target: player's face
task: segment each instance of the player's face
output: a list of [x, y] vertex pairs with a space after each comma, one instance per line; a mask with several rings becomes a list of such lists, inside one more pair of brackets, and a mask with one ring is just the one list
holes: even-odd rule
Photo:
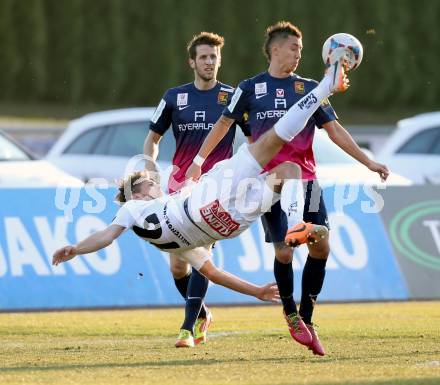
[[155, 199], [161, 197], [163, 194], [159, 184], [151, 180], [146, 180], [142, 182], [141, 187], [139, 193], [137, 193], [139, 197], [138, 199], [147, 200]]
[[298, 65], [301, 58], [301, 52], [303, 47], [302, 43], [302, 39], [295, 36], [288, 36], [288, 39], [282, 39], [277, 43], [277, 48], [274, 53], [277, 59], [280, 66], [286, 72], [294, 72], [297, 68]]
[[220, 51], [219, 47], [213, 47], [205, 44], [196, 46], [196, 56], [194, 60], [190, 59], [190, 65], [194, 70], [196, 75], [205, 81], [215, 80], [217, 76], [218, 69], [219, 69], [221, 60]]

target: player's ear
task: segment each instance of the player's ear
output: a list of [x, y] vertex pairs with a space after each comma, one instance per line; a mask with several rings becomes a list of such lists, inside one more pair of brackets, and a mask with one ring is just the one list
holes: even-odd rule
[[221, 54], [219, 54], [218, 57], [218, 67], [221, 67], [222, 59]]
[[278, 52], [279, 52], [279, 48], [280, 48], [278, 43], [277, 42], [273, 42], [269, 48], [270, 53], [270, 57], [277, 56]]
[[195, 69], [195, 61], [191, 58], [189, 58], [188, 61], [189, 66], [193, 69]]

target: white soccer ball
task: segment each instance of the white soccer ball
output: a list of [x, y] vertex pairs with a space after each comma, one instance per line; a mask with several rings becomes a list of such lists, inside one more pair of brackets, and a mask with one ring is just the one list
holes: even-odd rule
[[343, 52], [344, 53], [346, 58], [349, 69], [352, 70], [358, 67], [362, 61], [363, 55], [363, 49], [362, 45], [359, 40], [352, 35], [345, 33], [338, 33], [329, 37], [325, 42], [323, 46], [322, 53], [322, 57], [324, 62], [326, 66], [330, 66], [333, 62], [334, 58], [339, 58]]

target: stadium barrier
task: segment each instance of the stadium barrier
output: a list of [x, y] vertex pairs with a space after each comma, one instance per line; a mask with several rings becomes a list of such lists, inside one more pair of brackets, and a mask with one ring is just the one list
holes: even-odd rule
[[[182, 300], [175, 287], [169, 271], [169, 263], [167, 255], [138, 238], [131, 232], [126, 232], [109, 247], [97, 253], [82, 256], [56, 267], [51, 265], [51, 254], [59, 247], [82, 239], [94, 231], [102, 229], [111, 221], [119, 206], [112, 202], [115, 190], [95, 190], [86, 188], [81, 190], [29, 189], [0, 189], [0, 200], [8, 203], [0, 205], [0, 310], [122, 307], [182, 304]], [[440, 225], [439, 188], [418, 187], [378, 190], [357, 186], [335, 186], [324, 189], [331, 227], [331, 255], [327, 265], [326, 279], [320, 301], [401, 300], [415, 298], [440, 298]], [[245, 279], [259, 284], [273, 281], [273, 253], [271, 245], [265, 243], [261, 225], [258, 221], [238, 238], [217, 242], [213, 258], [216, 265]], [[212, 284], [208, 292], [207, 301], [212, 304], [254, 303], [259, 301]], [[300, 293], [300, 272], [307, 256], [307, 248], [303, 246], [296, 250], [293, 263], [296, 283], [296, 296]]]

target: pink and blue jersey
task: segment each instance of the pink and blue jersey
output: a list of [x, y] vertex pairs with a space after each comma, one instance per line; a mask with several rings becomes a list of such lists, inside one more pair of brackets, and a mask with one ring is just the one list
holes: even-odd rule
[[[169, 185], [170, 192], [178, 190], [185, 179], [185, 174], [199, 150], [204, 140], [222, 113], [223, 109], [229, 104], [234, 91], [232, 87], [219, 82], [211, 90], [200, 90], [192, 83], [169, 89], [164, 95], [157, 108], [151, 120], [150, 129], [162, 136], [171, 125], [176, 142], [176, 150], [172, 161], [177, 169], [170, 178]], [[236, 128], [235, 124], [206, 159], [202, 167], [202, 173], [208, 172], [218, 161], [230, 158], [232, 154]], [[241, 128], [246, 136], [250, 135], [245, 126]], [[236, 119], [239, 124], [242, 120], [242, 116]]]
[[[284, 78], [274, 78], [266, 71], [252, 78], [242, 81], [237, 88], [228, 107], [224, 109], [223, 115], [236, 120], [241, 120], [243, 115], [248, 117], [246, 123], [254, 141], [271, 128], [286, 112], [291, 106], [316, 87], [318, 83], [313, 80], [304, 78], [294, 75]], [[336, 120], [337, 116], [327, 99], [318, 109], [310, 119], [303, 130], [290, 142], [285, 144], [278, 154], [272, 159], [265, 169], [268, 170], [285, 161], [291, 161], [296, 163], [302, 168], [302, 179], [307, 180], [316, 179], [315, 167], [316, 167], [312, 146], [314, 136], [315, 126], [321, 127], [325, 123]]]

